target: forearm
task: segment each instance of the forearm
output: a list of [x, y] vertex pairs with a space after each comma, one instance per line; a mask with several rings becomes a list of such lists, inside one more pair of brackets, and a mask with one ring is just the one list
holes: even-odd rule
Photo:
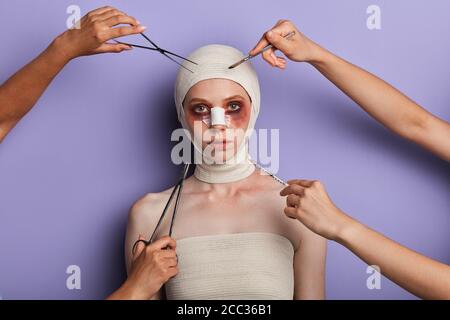
[[144, 294], [143, 294], [137, 290], [136, 286], [131, 285], [128, 281], [125, 281], [120, 288], [119, 288], [105, 299], [108, 300], [146, 300], [149, 298]]
[[39, 56], [16, 73], [3, 84], [0, 88], [0, 142], [7, 134], [32, 108], [54, 78], [68, 62], [69, 60], [61, 50], [58, 45], [58, 39], [56, 39]]
[[383, 80], [371, 73], [357, 66], [352, 64], [324, 49], [320, 47], [317, 58], [310, 63], [320, 72], [369, 114], [386, 127], [398, 134], [406, 138], [414, 140], [417, 135], [431, 115], [424, 109], [398, 90]]
[[354, 221], [352, 225], [343, 230], [338, 237], [337, 241], [349, 249], [369, 265], [375, 265], [379, 266], [381, 274], [417, 296], [426, 299], [450, 299], [450, 266], [444, 264], [433, 260], [409, 249], [393, 241], [358, 222]]

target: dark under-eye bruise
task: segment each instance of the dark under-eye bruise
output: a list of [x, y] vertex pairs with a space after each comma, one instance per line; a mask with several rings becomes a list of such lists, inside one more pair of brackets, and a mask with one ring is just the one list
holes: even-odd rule
[[[237, 113], [241, 111], [243, 102], [239, 101], [231, 101], [227, 104], [227, 108], [226, 112], [229, 113]], [[202, 103], [199, 103], [192, 105], [191, 108], [190, 108], [195, 115], [201, 115], [207, 112], [209, 110], [197, 111], [200, 107], [205, 107], [206, 109], [210, 109], [209, 108], [206, 104]], [[236, 109], [231, 109], [230, 107], [232, 106], [235, 105], [239, 107]]]
[[240, 112], [240, 111], [242, 107], [242, 102], [238, 101], [231, 101], [228, 105], [228, 107], [230, 107], [234, 105], [236, 105], [239, 107], [236, 110], [232, 109], [226, 110], [232, 113], [235, 113]]

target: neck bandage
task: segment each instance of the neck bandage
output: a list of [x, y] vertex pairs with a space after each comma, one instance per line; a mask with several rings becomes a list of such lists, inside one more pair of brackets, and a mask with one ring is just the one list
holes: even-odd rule
[[[232, 47], [224, 45], [214, 44], [201, 47], [189, 55], [188, 59], [195, 61], [199, 65], [189, 66], [193, 73], [188, 71], [183, 68], [179, 68], [175, 83], [174, 97], [177, 110], [178, 118], [184, 129], [189, 129], [186, 123], [183, 102], [187, 93], [191, 87], [200, 81], [215, 78], [226, 79], [234, 81], [243, 87], [251, 98], [251, 110], [249, 123], [245, 132], [245, 136], [235, 155], [223, 163], [214, 163], [202, 161], [202, 163], [196, 165], [194, 173], [195, 177], [202, 181], [209, 183], [226, 183], [241, 180], [247, 177], [253, 173], [255, 169], [255, 165], [251, 162], [248, 152], [248, 142], [256, 121], [260, 108], [260, 90], [258, 78], [256, 72], [249, 61], [242, 64], [238, 67], [232, 69], [228, 69], [229, 66], [245, 57], [240, 51]], [[207, 116], [202, 119], [208, 126], [217, 125], [223, 125], [228, 127], [230, 122], [229, 116], [226, 116], [223, 108], [219, 107], [215, 107], [211, 109], [211, 115]], [[196, 150], [202, 153], [202, 146], [197, 143], [191, 138]]]

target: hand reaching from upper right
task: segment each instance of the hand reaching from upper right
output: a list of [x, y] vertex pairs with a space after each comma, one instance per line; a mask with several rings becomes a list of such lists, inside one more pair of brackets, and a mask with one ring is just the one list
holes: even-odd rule
[[[248, 54], [253, 55], [259, 53], [267, 44], [271, 44], [275, 47], [265, 51], [262, 55], [265, 61], [266, 61], [272, 66], [284, 69], [286, 65], [286, 58], [275, 55], [276, 50], [280, 50], [288, 58], [293, 61], [300, 62], [312, 62], [319, 56], [321, 47], [301, 33], [291, 21], [287, 20], [279, 20], [275, 26], [270, 30], [264, 33], [262, 37], [252, 50]], [[283, 37], [292, 31], [296, 31], [294, 35], [288, 39]]]

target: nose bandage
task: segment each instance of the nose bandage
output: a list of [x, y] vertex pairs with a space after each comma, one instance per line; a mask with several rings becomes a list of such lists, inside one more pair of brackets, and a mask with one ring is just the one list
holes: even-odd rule
[[[245, 62], [238, 67], [231, 69], [227, 68], [231, 65], [245, 57], [243, 53], [232, 47], [224, 45], [214, 44], [201, 47], [196, 50], [189, 55], [188, 59], [195, 61], [197, 65], [187, 65], [187, 61], [181, 62], [194, 72], [190, 72], [180, 67], [174, 85], [174, 97], [179, 121], [185, 129], [189, 129], [186, 121], [183, 103], [186, 95], [190, 88], [200, 81], [217, 78], [232, 80], [244, 88], [248, 94], [251, 100], [251, 108], [250, 117], [243, 142], [239, 146], [236, 154], [224, 163], [215, 163], [211, 164], [203, 162], [196, 165], [194, 173], [195, 177], [202, 181], [209, 183], [224, 183], [236, 181], [246, 178], [255, 170], [255, 166], [250, 160], [248, 152], [248, 140], [251, 134], [258, 116], [260, 107], [260, 89], [257, 75], [250, 61]], [[229, 126], [230, 121], [230, 117], [225, 114], [225, 110], [220, 107], [212, 107], [210, 115], [202, 119], [209, 127], [215, 124]], [[201, 143], [191, 138], [196, 150], [203, 153]], [[204, 159], [209, 156], [203, 154]]]
[[211, 112], [209, 116], [204, 116], [202, 120], [209, 127], [210, 127], [214, 125], [219, 125], [228, 127], [230, 126], [230, 122], [231, 120], [229, 115], [225, 115], [225, 111], [223, 108], [219, 107], [213, 107], [212, 109], [211, 107]]

